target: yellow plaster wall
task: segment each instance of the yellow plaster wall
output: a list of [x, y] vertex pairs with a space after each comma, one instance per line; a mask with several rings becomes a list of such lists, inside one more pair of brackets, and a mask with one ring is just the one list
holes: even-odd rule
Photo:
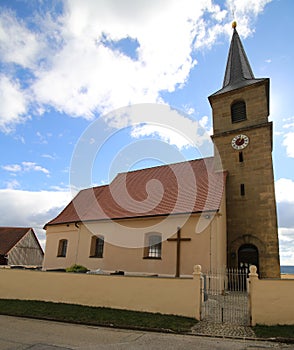
[[[226, 259], [225, 198], [223, 198], [222, 215], [212, 215], [211, 219], [207, 219], [202, 215], [197, 214], [189, 215], [186, 220], [180, 215], [158, 218], [133, 219], [114, 222], [108, 221], [64, 225], [48, 226], [46, 234], [46, 245], [44, 263], [43, 267], [48, 270], [68, 267], [74, 264], [80, 264], [90, 269], [101, 269], [107, 271], [123, 270], [127, 272], [157, 274], [174, 276], [176, 272], [176, 242], [169, 242], [166, 238], [176, 237], [177, 228], [180, 223], [184, 223], [181, 229], [181, 238], [191, 238], [191, 241], [181, 243], [181, 257], [180, 270], [181, 276], [192, 275], [192, 265], [201, 264], [204, 271], [221, 264], [225, 265]], [[145, 235], [150, 232], [158, 232], [162, 234], [162, 256], [160, 260], [144, 259], [144, 243]], [[105, 240], [103, 258], [89, 258], [91, 239], [93, 234], [104, 236]], [[57, 257], [58, 241], [63, 238], [68, 238], [68, 248], [66, 257]], [[213, 249], [212, 255], [208, 252]]]
[[194, 278], [186, 279], [139, 277], [115, 276], [108, 276], [68, 273], [4, 269], [0, 269], [0, 298], [7, 299], [35, 300], [70, 303], [75, 304], [123, 309], [151, 312], [158, 312], [164, 314], [174, 314], [200, 319], [200, 274], [194, 275]]
[[227, 235], [226, 214], [226, 196], [224, 192], [221, 205], [219, 213], [217, 213], [216, 219], [215, 221], [216, 227], [214, 231], [216, 232], [216, 246], [213, 251], [217, 252], [216, 262], [212, 267], [212, 269], [215, 269], [215, 265], [218, 268], [222, 268], [226, 266], [227, 266], [227, 254], [226, 256], [227, 248]]
[[[78, 247], [78, 228], [73, 224], [68, 225], [58, 225], [51, 230], [49, 235], [47, 229], [46, 236], [46, 242], [44, 258], [43, 262], [43, 266], [51, 266], [55, 269], [67, 267], [71, 266], [76, 260], [77, 255], [77, 251], [74, 247]], [[57, 257], [59, 241], [63, 239], [68, 239], [68, 244], [67, 253], [65, 258]]]
[[253, 326], [257, 324], [270, 325], [286, 325], [284, 324], [294, 325], [294, 305], [293, 301], [294, 287], [294, 280], [280, 279], [275, 280], [267, 279], [258, 279], [258, 277], [251, 277], [249, 285], [250, 308]]

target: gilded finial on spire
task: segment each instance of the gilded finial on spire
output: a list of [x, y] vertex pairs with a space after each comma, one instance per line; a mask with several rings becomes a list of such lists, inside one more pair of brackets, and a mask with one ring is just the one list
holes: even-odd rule
[[232, 27], [234, 30], [237, 26], [237, 23], [238, 22], [234, 21], [232, 23]]

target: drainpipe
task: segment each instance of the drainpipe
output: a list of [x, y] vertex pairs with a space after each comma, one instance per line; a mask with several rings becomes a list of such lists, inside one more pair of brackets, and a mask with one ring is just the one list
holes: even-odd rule
[[75, 264], [77, 264], [78, 254], [79, 250], [80, 234], [81, 229], [78, 223], [76, 221], [74, 224], [75, 226], [78, 230], [78, 237], [77, 246], [75, 260]]
[[209, 225], [210, 227], [210, 272], [212, 272], [212, 228], [211, 221]]

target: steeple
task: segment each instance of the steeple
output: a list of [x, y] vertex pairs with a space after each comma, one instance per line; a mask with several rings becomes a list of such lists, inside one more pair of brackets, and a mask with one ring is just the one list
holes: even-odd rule
[[247, 86], [261, 81], [265, 79], [257, 79], [255, 78], [241, 41], [238, 33], [236, 29], [237, 24], [234, 22], [232, 23], [233, 31], [233, 35], [231, 41], [225, 74], [222, 89], [216, 92], [214, 95], [220, 94]]
[[230, 47], [226, 69], [223, 85], [223, 88], [229, 85], [233, 85], [241, 82], [245, 80], [250, 80], [254, 79], [254, 75], [251, 68], [238, 33], [236, 29], [236, 22], [233, 22], [233, 34]]
[[213, 126], [212, 140], [215, 148], [215, 153], [220, 155], [221, 162], [216, 162], [216, 170], [226, 169], [227, 173], [226, 188], [227, 242], [227, 261], [228, 267], [239, 268], [251, 265], [258, 265], [260, 276], [267, 278], [279, 278], [280, 274], [279, 252], [273, 169], [272, 164], [272, 122], [268, 122], [269, 110], [269, 78], [256, 79], [253, 73], [236, 29], [236, 23], [233, 23], [233, 33], [227, 61], [223, 85], [221, 89], [208, 98], [212, 108]]

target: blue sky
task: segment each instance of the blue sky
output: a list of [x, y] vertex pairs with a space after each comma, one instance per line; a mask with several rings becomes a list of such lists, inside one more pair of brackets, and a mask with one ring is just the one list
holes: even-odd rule
[[[208, 155], [211, 145], [204, 149], [200, 144], [191, 146], [190, 134], [201, 126], [209, 136], [211, 132], [211, 111], [207, 97], [221, 88], [232, 33], [231, 21], [237, 19], [237, 29], [256, 77], [269, 77], [271, 81], [270, 120], [274, 121], [274, 147], [273, 156], [278, 212], [281, 264], [294, 265], [294, 121], [293, 90], [294, 63], [293, 26], [294, 2], [290, 0], [230, 0], [226, 1], [172, 0], [146, 1], [120, 0], [73, 0], [69, 1], [13, 0], [0, 0], [0, 143], [1, 147], [0, 168], [0, 225], [34, 227], [43, 246], [45, 241], [44, 224], [55, 216], [71, 198], [72, 174], [75, 170], [71, 161], [78, 153], [84, 139], [89, 136], [89, 145], [96, 147], [86, 186], [108, 183], [116, 172]], [[183, 112], [150, 123], [138, 123], [131, 117], [125, 120], [123, 112], [119, 115], [110, 113], [126, 106], [146, 103], [165, 104]], [[92, 128], [101, 136], [111, 130], [108, 138], [98, 150], [97, 134], [90, 136]], [[153, 148], [143, 142], [151, 139], [159, 141], [162, 146]]]

